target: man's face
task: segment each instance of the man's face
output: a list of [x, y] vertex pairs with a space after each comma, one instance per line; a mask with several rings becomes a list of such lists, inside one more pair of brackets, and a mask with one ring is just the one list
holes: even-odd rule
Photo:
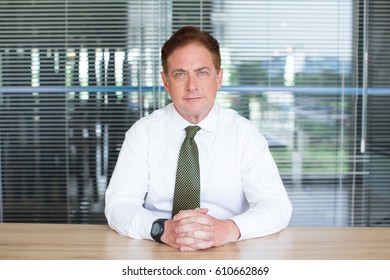
[[211, 54], [206, 48], [198, 44], [191, 44], [174, 51], [167, 61], [168, 69], [168, 73], [161, 73], [162, 78], [166, 92], [170, 94], [171, 98], [176, 109], [183, 118], [192, 123], [198, 123], [205, 118], [210, 111], [215, 101], [217, 90], [222, 86], [222, 77], [223, 73], [222, 69], [218, 72], [214, 66]]

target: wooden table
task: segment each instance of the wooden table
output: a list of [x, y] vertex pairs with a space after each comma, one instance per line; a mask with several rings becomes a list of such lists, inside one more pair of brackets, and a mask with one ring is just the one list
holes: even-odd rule
[[193, 252], [181, 252], [165, 245], [146, 240], [138, 240], [121, 236], [105, 225], [48, 224], [27, 224], [1, 223], [0, 228], [0, 259], [7, 260], [29, 260], [33, 259], [42, 260], [76, 260], [80, 259], [97, 260], [124, 260], [128, 259], [147, 260], [163, 259], [168, 260], [218, 260], [225, 259], [232, 260], [236, 259], [249, 260], [261, 259], [268, 260], [345, 260], [390, 260], [390, 228], [346, 227], [290, 227], [278, 233], [265, 237], [238, 242], [215, 248]]

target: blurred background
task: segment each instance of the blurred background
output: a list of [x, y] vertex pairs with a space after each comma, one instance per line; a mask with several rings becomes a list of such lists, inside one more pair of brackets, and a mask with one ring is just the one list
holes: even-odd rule
[[237, 110], [240, 114], [256, 123], [268, 141], [293, 205], [292, 226], [390, 226], [390, 143], [389, 139], [390, 107], [390, 2], [385, 0], [302, 0], [298, 1], [224, 0], [165, 1], [159, 0], [0, 0], [0, 222], [65, 223], [106, 223], [104, 215], [104, 195], [126, 131], [138, 119], [169, 103], [169, 97], [164, 91], [159, 74], [161, 70], [160, 51], [162, 45], [175, 30], [186, 25], [195, 25], [209, 32], [219, 40], [223, 59], [224, 85], [217, 97], [222, 106]]

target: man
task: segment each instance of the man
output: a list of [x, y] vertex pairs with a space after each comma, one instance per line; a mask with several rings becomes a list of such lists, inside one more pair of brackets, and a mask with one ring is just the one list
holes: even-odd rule
[[[166, 91], [172, 99], [172, 103], [137, 121], [127, 132], [106, 195], [106, 216], [110, 226], [121, 234], [135, 238], [152, 239], [183, 251], [191, 251], [224, 245], [230, 242], [272, 234], [286, 227], [290, 219], [292, 208], [275, 163], [269, 150], [267, 142], [255, 125], [232, 110], [223, 108], [215, 101], [217, 92], [222, 84], [223, 73], [218, 42], [209, 34], [193, 27], [182, 27], [164, 45], [162, 49], [162, 61], [163, 69], [161, 76]], [[182, 210], [172, 216], [172, 211], [177, 173], [179, 152], [188, 127], [199, 127], [193, 139], [198, 150], [200, 180], [200, 206], [193, 209]], [[188, 178], [194, 176], [185, 174]]]

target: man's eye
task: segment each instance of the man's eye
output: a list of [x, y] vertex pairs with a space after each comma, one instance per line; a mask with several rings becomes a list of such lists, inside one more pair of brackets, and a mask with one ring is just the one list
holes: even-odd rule
[[206, 70], [201, 70], [198, 72], [198, 76], [202, 78], [208, 77], [210, 74], [210, 72]]
[[186, 73], [184, 72], [175, 72], [173, 76], [175, 79], [181, 79], [185, 77], [186, 75]]

